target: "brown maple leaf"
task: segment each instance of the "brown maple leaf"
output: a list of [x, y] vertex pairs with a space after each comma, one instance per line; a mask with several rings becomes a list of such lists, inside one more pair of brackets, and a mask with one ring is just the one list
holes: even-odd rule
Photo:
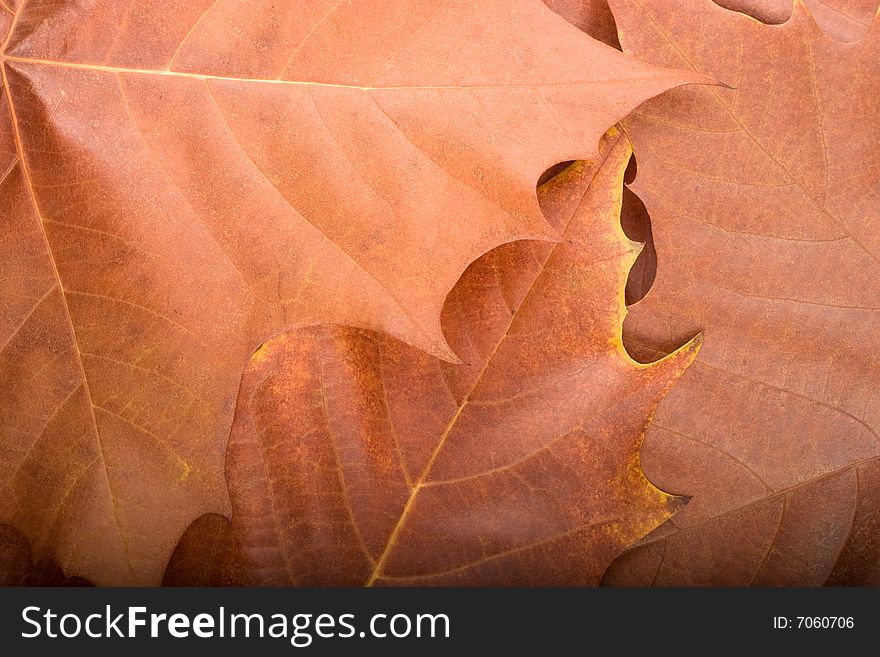
[[[466, 363], [454, 365], [372, 332], [348, 328], [299, 330], [268, 341], [254, 357], [243, 378], [225, 466], [233, 505], [232, 533], [240, 558], [242, 579], [249, 584], [308, 585], [596, 584], [612, 558], [671, 514], [678, 502], [646, 481], [638, 464], [638, 447], [652, 409], [695, 356], [696, 341], [654, 365], [638, 365], [628, 357], [619, 339], [625, 310], [622, 291], [639, 246], [624, 236], [619, 220], [623, 175], [631, 150], [616, 130], [600, 167], [577, 163], [541, 188], [542, 207], [564, 235], [560, 244], [519, 242], [499, 247], [471, 265], [450, 295], [442, 317], [447, 337]], [[207, 531], [189, 531], [169, 571], [186, 572], [189, 554], [208, 552], [202, 546], [230, 541], [219, 520]]]
[[155, 583], [186, 524], [204, 512], [229, 513], [222, 461], [240, 375], [252, 351], [270, 335], [296, 326], [335, 322], [386, 331], [408, 343], [451, 359], [438, 320], [444, 298], [467, 264], [492, 247], [515, 239], [555, 236], [540, 214], [534, 188], [541, 171], [557, 161], [593, 156], [601, 133], [641, 101], [667, 88], [702, 78], [641, 64], [580, 34], [536, 0], [419, 0], [372, 2], [239, 0], [99, 3], [84, 11], [79, 1], [18, 4], [2, 54], [6, 101], [0, 109], [4, 227], [0, 248], [6, 266], [0, 276], [0, 354], [2, 441], [0, 519], [22, 530], [38, 553], [98, 583]]
[[859, 43], [842, 43], [823, 34], [800, 3], [787, 23], [770, 27], [702, 0], [611, 2], [624, 48], [653, 62], [692, 67], [730, 85], [677, 93], [643, 106], [624, 123], [639, 162], [634, 188], [650, 212], [658, 259], [656, 283], [645, 299], [634, 307], [626, 323], [627, 346], [646, 359], [675, 347], [684, 337], [704, 329], [707, 342], [693, 367], [659, 408], [641, 454], [646, 474], [662, 489], [694, 496], [686, 508], [610, 569], [608, 583], [705, 584], [767, 584], [878, 583], [880, 575], [880, 475], [880, 334], [877, 320], [880, 309], [880, 163], [877, 146], [880, 141], [880, 21]]

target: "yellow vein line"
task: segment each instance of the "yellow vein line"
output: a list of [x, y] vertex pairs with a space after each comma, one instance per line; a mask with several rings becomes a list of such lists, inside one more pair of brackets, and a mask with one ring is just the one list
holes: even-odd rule
[[855, 472], [855, 486], [853, 504], [853, 512], [849, 523], [849, 527], [842, 540], [841, 545], [823, 584], [824, 585], [832, 575], [837, 564], [840, 560], [849, 543], [858, 516], [859, 506], [859, 502], [862, 496], [862, 476], [861, 471], [857, 469]]
[[713, 135], [741, 134], [739, 129], [719, 130], [711, 130], [703, 128], [699, 128], [683, 123], [667, 119], [664, 117], [637, 110], [631, 113], [630, 117], [637, 117], [646, 122], [669, 127], [684, 131]]
[[412, 490], [399, 519], [391, 533], [382, 554], [378, 560], [374, 569], [367, 581], [365, 586], [372, 586], [380, 575], [385, 564], [396, 542], [398, 535], [405, 523], [420, 490], [424, 487], [428, 476], [447, 439], [481, 380], [498, 351], [518, 315], [513, 314], [503, 333], [503, 336], [495, 345], [473, 383], [444, 430], [427, 464], [413, 486]]
[[136, 364], [132, 362], [125, 361], [99, 354], [90, 352], [82, 352], [83, 357], [93, 358], [120, 365], [130, 369], [152, 375], [165, 381], [187, 394], [207, 408], [212, 408], [212, 404], [189, 388], [173, 378], [156, 370], [150, 369]]
[[[366, 586], [372, 586], [381, 575], [383, 569], [396, 543], [399, 534], [405, 524], [420, 490], [425, 486], [428, 477], [451, 432], [469, 401], [471, 396], [478, 386], [508, 334], [518, 316], [518, 312], [512, 314], [510, 319], [501, 336], [488, 356], [470, 388], [463, 398], [461, 403], [440, 437], [439, 441], [421, 474], [415, 483], [398, 521], [394, 527], [373, 571], [366, 582]], [[543, 263], [518, 309], [525, 307], [528, 299], [534, 292], [535, 284], [543, 273], [544, 268], [555, 251], [555, 247], [548, 252]], [[601, 168], [601, 163], [597, 162], [593, 171], [593, 179], [585, 188], [578, 206], [568, 219], [568, 224], [578, 211], [592, 185], [593, 181]], [[613, 146], [609, 144], [609, 153]]]
[[43, 533], [42, 541], [47, 540], [50, 533], [60, 520], [62, 516], [61, 513], [68, 501], [70, 497], [79, 486], [82, 480], [94, 465], [101, 460], [101, 456], [98, 455], [84, 467], [78, 474], [73, 482], [63, 494], [49, 520]]
[[[268, 461], [268, 447], [266, 444], [266, 436], [265, 432], [261, 432], [258, 437], [258, 442], [261, 452], [261, 456], [260, 460], [263, 467], [263, 473], [266, 481], [267, 495], [269, 500], [278, 541], [278, 549], [284, 562], [289, 579], [292, 585], [296, 585], [298, 581], [288, 557], [287, 553], [285, 536], [282, 530], [282, 526], [278, 514], [275, 492], [272, 479], [270, 475]], [[311, 432], [306, 432], [300, 439], [306, 435]]]
[[824, 129], [824, 119], [821, 110], [815, 72], [814, 57], [811, 43], [807, 40], [804, 46], [807, 53], [808, 68], [812, 95], [814, 103], [814, 108], [819, 126], [818, 130], [822, 152], [823, 165], [822, 169], [823, 179], [823, 189], [821, 199], [823, 208], [827, 199], [828, 177], [828, 159], [827, 148]]
[[847, 20], [854, 22], [865, 27], [870, 27], [870, 20], [864, 20], [860, 17], [852, 16], [822, 0], [814, 0], [819, 4], [823, 6]]
[[391, 581], [412, 581], [433, 579], [465, 571], [474, 567], [509, 556], [544, 546], [575, 535], [586, 530], [615, 522], [614, 519], [603, 518], [582, 524], [566, 531], [532, 543], [511, 548], [505, 550], [447, 570], [409, 576], [395, 576], [382, 578]]
[[52, 366], [69, 351], [74, 347], [72, 345], [56, 353], [47, 363], [42, 366], [27, 379], [23, 382], [30, 384], [37, 380], [44, 372]]
[[407, 48], [415, 38], [440, 12], [444, 10], [449, 3], [449, 0], [443, 0], [427, 17], [424, 21], [417, 26], [403, 42], [401, 46], [394, 51], [386, 55], [386, 64], [382, 72], [377, 75], [373, 82], [373, 84], [388, 72], [388, 70], [393, 64], [397, 56]]
[[668, 542], [663, 541], [662, 545], [663, 549], [661, 555], [661, 557], [654, 575], [651, 582], [650, 587], [654, 587], [655, 586], [663, 567], [666, 558], [668, 547]]
[[398, 438], [398, 432], [395, 426], [390, 408], [388, 397], [387, 387], [385, 383], [385, 378], [383, 338], [379, 336], [376, 341], [376, 346], [378, 358], [378, 365], [382, 391], [383, 403], [390, 432], [394, 443], [398, 458], [398, 463], [407, 485], [411, 490], [413, 484], [406, 466]]
[[95, 409], [106, 414], [116, 418], [127, 424], [141, 433], [150, 437], [167, 450], [180, 464], [186, 473], [193, 469], [192, 464], [178, 452], [171, 443], [146, 427], [110, 409], [95, 404]]
[[709, 448], [723, 455], [738, 464], [751, 474], [765, 487], [768, 492], [774, 492], [773, 487], [749, 465], [739, 458], [735, 456], [728, 451], [708, 442], [703, 441], [681, 432], [661, 425], [654, 422], [653, 427], [670, 433], [689, 441]]
[[14, 169], [16, 164], [20, 161], [19, 157], [17, 155], [13, 161], [2, 175], [0, 178], [0, 184], [6, 181], [6, 180]]
[[132, 10], [137, 0], [129, 0], [126, 10], [113, 38], [107, 49], [104, 59], [105, 63], [109, 59], [115, 49], [122, 34], [128, 22]]
[[329, 9], [311, 28], [295, 48], [290, 56], [285, 62], [278, 77], [279, 80], [283, 79], [288, 69], [296, 57], [318, 29], [323, 25], [345, 0], [338, 0], [338, 2]]
[[880, 307], [872, 306], [846, 305], [813, 301], [791, 298], [767, 296], [743, 293], [717, 284], [712, 286], [721, 291], [729, 293], [742, 298], [774, 302], [786, 302], [801, 305], [806, 305], [829, 309], [857, 310], [870, 311], [880, 311]]
[[465, 180], [454, 175], [439, 161], [411, 138], [403, 129], [388, 113], [375, 98], [372, 94], [368, 94], [371, 100], [400, 135], [405, 139], [427, 159], [440, 169], [444, 174], [464, 187], [470, 190], [478, 196], [488, 202], [500, 211], [507, 216], [511, 216], [510, 210], [504, 207], [496, 200], [492, 198], [479, 188], [473, 185]]
[[[53, 411], [43, 424], [38, 433], [26, 450], [21, 454], [21, 460], [10, 475], [5, 479], [10, 485], [22, 468], [49, 426], [56, 418], [74, 395], [83, 387], [82, 382], [74, 387], [68, 395], [58, 403]], [[23, 435], [29, 435], [23, 432]]]
[[172, 55], [168, 65], [169, 70], [173, 67], [174, 61], [182, 49], [185, 43], [212, 8], [217, 4], [218, 0], [213, 0], [199, 17], [193, 24], [181, 40], [176, 49]]
[[[99, 446], [106, 485], [113, 509], [116, 528], [121, 540], [126, 557], [125, 561], [132, 581], [136, 579], [129, 554], [130, 550], [127, 533], [122, 530], [119, 505], [111, 484], [106, 456], [107, 451], [97, 422], [94, 400], [84, 366], [76, 332], [62, 281], [45, 227], [34, 190], [29, 168], [26, 163], [15, 107], [11, 96], [7, 73], [7, 68], [5, 63], [0, 70], [11, 119], [16, 146], [22, 165], [23, 176], [39, 225], [45, 248], [50, 257], [51, 266], [59, 289], [64, 307], [64, 314], [75, 349], [77, 364], [87, 397], [90, 415]], [[24, 4], [19, 6], [19, 13]], [[13, 22], [10, 33], [15, 25]]]
[[783, 499], [783, 504], [778, 516], [776, 525], [770, 540], [766, 551], [751, 579], [748, 586], [753, 586], [767, 562], [774, 547], [783, 523], [789, 505], [790, 495], [786, 494]]
[[325, 420], [329, 442], [336, 462], [336, 470], [341, 488], [343, 503], [350, 521], [351, 526], [361, 550], [371, 566], [375, 566], [375, 561], [363, 539], [355, 514], [350, 502], [350, 497], [346, 480], [342, 467], [341, 459], [331, 426], [331, 416], [325, 393], [324, 376], [324, 364], [321, 351], [321, 346], [318, 339], [317, 333], [313, 333], [313, 338], [315, 345], [315, 355], [319, 375], [318, 388], [320, 392], [322, 409]]
[[299, 218], [314, 229], [315, 233], [332, 246], [366, 276], [380, 287], [402, 313], [424, 337], [431, 338], [433, 333], [424, 327], [407, 309], [403, 302], [399, 300], [396, 294], [389, 289], [385, 283], [363, 266], [360, 262], [326, 234], [292, 203], [272, 182], [246, 150], [226, 119], [206, 79], [205, 85], [209, 97], [230, 136], [237, 145], [242, 154], [275, 192], [294, 213]]
[[315, 117], [326, 132], [330, 142], [339, 153], [342, 159], [348, 162], [355, 175], [360, 180], [384, 203], [390, 216], [397, 218], [398, 213], [389, 200], [361, 171], [361, 169], [343, 146], [332, 129], [327, 119], [318, 104], [310, 87], [307, 87], [307, 94]]
[[750, 500], [743, 504], [735, 503], [732, 507], [721, 513], [706, 518], [693, 524], [678, 528], [677, 532], [648, 540], [644, 540], [633, 546], [633, 550], [639, 549], [652, 544], [665, 541], [676, 534], [684, 534], [694, 532], [705, 526], [739, 512], [746, 510], [773, 499], [801, 489], [809, 485], [819, 483], [852, 469], [857, 470], [863, 466], [880, 461], [880, 454], [861, 459], [814, 477], [796, 483], [766, 495]]
[[623, 78], [591, 79], [564, 81], [536, 82], [525, 84], [508, 84], [436, 85], [368, 86], [295, 80], [282, 80], [275, 78], [246, 78], [169, 70], [141, 69], [25, 57], [7, 55], [2, 58], [8, 62], [46, 66], [84, 71], [90, 71], [125, 74], [134, 74], [204, 80], [217, 80], [240, 83], [267, 84], [294, 86], [310, 86], [336, 88], [364, 91], [409, 91], [432, 90], [528, 89], [544, 88], [592, 86], [619, 83], [631, 83], [636, 84], [641, 81], [667, 80], [680, 82], [681, 78], [677, 75], [661, 75], [655, 74]]
[[703, 358], [694, 363], [729, 375], [749, 381], [756, 385], [775, 390], [804, 400], [838, 413], [849, 418], [860, 425], [869, 432], [875, 442], [880, 443], [880, 435], [869, 425], [863, 420], [842, 408], [804, 394], [798, 393], [788, 389], [755, 379], [750, 376], [723, 368], [719, 366], [707, 362]]
[[171, 187], [179, 194], [183, 201], [190, 209], [197, 222], [201, 224], [209, 238], [213, 241], [222, 256], [229, 264], [237, 275], [255, 298], [262, 300], [230, 255], [226, 251], [214, 235], [213, 232], [197, 210], [187, 195], [175, 180], [171, 173], [149, 144], [143, 131], [135, 117], [127, 96], [122, 79], [121, 74], [117, 74], [116, 78], [122, 101], [128, 117], [135, 129], [147, 153], [167, 179]]
[[158, 259], [162, 257], [141, 247], [138, 243], [128, 239], [118, 234], [108, 231], [87, 226], [51, 219], [45, 219], [43, 223], [56, 225], [61, 227], [79, 231], [91, 233], [102, 236], [111, 238], [120, 242], [130, 249], [137, 251], [149, 257]]
[[[1, 49], [0, 47], [0, 52], [5, 53], [15, 31], [24, 6], [25, 2], [22, 0], [15, 11], [5, 39]], [[3, 83], [5, 87], [6, 85], [5, 77]], [[8, 9], [4, 2], [4, 7]]]
[[579, 431], [583, 429], [583, 422], [577, 422], [558, 436], [545, 444], [511, 462], [472, 474], [450, 479], [438, 479], [425, 483], [424, 487], [435, 487], [455, 485], [470, 481], [485, 479], [494, 475], [508, 472], [515, 476], [517, 467], [534, 459], [540, 455], [551, 452], [557, 445]]
[[159, 312], [148, 307], [129, 300], [104, 294], [88, 292], [79, 290], [68, 289], [65, 294], [76, 296], [80, 296], [122, 304], [149, 314], [157, 318], [182, 330], [188, 334], [198, 343], [206, 349], [209, 353], [213, 354], [213, 351], [207, 343], [200, 339], [196, 333], [184, 325], [169, 317]]
[[0, 347], [0, 353], [2, 353], [9, 345], [15, 337], [28, 322], [36, 311], [57, 287], [57, 283], [51, 286], [41, 297], [34, 302], [23, 318], [13, 329], [9, 336]]

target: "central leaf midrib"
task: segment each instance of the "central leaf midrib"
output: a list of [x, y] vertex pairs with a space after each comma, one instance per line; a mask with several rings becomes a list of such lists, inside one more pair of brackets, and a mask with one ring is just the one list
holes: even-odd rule
[[311, 86], [350, 89], [360, 91], [400, 91], [476, 89], [531, 89], [553, 87], [568, 87], [622, 83], [636, 83], [647, 80], [659, 80], [666, 79], [679, 80], [680, 76], [673, 73], [612, 78], [582, 80], [517, 83], [434, 85], [378, 85], [366, 86], [353, 84], [333, 83], [305, 80], [288, 80], [276, 78], [252, 78], [159, 69], [142, 69], [27, 57], [8, 55], [3, 55], [1, 61], [87, 71], [93, 71], [120, 74], [133, 74], [206, 80], [219, 80], [243, 83], [268, 84], [296, 86]]
[[47, 250], [52, 270], [64, 307], [64, 316], [67, 322], [82, 381], [82, 386], [86, 395], [92, 425], [94, 429], [111, 507], [113, 508], [114, 523], [124, 551], [126, 567], [133, 582], [137, 580], [133, 569], [128, 540], [128, 535], [124, 530], [116, 498], [111, 481], [107, 458], [107, 452], [96, 417], [96, 407], [83, 360], [81, 348], [69, 307], [65, 290], [50, 242], [43, 223], [43, 219], [36, 197], [25, 157], [13, 100], [10, 92], [5, 62], [0, 64], [0, 74], [9, 111], [11, 124], [23, 178], [39, 227], [39, 231]]
[[[463, 397], [455, 413], [448, 423], [440, 437], [438, 443], [423, 470], [411, 489], [410, 496], [405, 504], [398, 521], [391, 532], [381, 555], [376, 559], [374, 569], [364, 585], [373, 586], [383, 575], [383, 569], [397, 544], [397, 538], [422, 488], [426, 487], [426, 483], [434, 464], [443, 450], [447, 439], [452, 432], [465, 408], [485, 375], [524, 305], [533, 292], [536, 284], [543, 274], [547, 264], [560, 244], [565, 243], [561, 241], [553, 246], [548, 252], [517, 308], [512, 311], [509, 322], [499, 337], [492, 350], [468, 391]], [[605, 156], [595, 162], [589, 183], [585, 186], [578, 204], [566, 220], [559, 232], [563, 237], [567, 231], [584, 198], [592, 186], [595, 179], [620, 137], [619, 135], [614, 143], [608, 145]]]

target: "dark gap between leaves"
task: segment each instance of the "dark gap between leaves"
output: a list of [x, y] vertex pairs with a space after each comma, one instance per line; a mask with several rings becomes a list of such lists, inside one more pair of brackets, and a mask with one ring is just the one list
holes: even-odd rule
[[624, 178], [624, 185], [620, 220], [623, 230], [629, 239], [642, 243], [644, 247], [630, 270], [626, 285], [625, 302], [629, 306], [643, 299], [652, 286], [656, 277], [657, 257], [652, 233], [650, 216], [645, 206], [639, 197], [629, 189], [628, 185], [634, 181], [637, 173], [637, 163], [634, 155], [630, 160]]

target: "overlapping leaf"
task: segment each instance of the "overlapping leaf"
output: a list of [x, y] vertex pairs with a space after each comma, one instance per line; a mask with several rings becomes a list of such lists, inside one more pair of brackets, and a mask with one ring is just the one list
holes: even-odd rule
[[658, 256], [657, 283], [626, 321], [631, 347], [647, 359], [671, 349], [696, 330], [706, 330], [706, 344], [694, 366], [659, 408], [642, 453], [647, 476], [665, 490], [694, 496], [687, 507], [609, 571], [608, 583], [673, 584], [765, 584], [878, 583], [880, 526], [877, 501], [880, 490], [880, 324], [880, 163], [877, 146], [880, 141], [880, 24], [877, 19], [861, 42], [843, 43], [823, 34], [803, 5], [795, 2], [792, 18], [780, 26], [768, 26], [704, 0], [678, 2], [611, 0], [623, 49], [657, 63], [692, 67], [730, 85], [675, 93], [642, 107], [624, 123], [639, 162], [634, 188], [650, 211]]
[[[639, 247], [624, 236], [619, 221], [623, 175], [630, 149], [618, 133], [606, 147], [607, 159], [595, 168], [578, 162], [541, 189], [543, 207], [564, 235], [560, 244], [520, 242], [497, 248], [468, 268], [443, 309], [443, 328], [465, 364], [453, 365], [371, 332], [345, 328], [300, 330], [269, 341], [253, 358], [243, 379], [227, 457], [227, 471], [233, 507], [231, 531], [244, 581], [253, 584], [318, 585], [595, 584], [615, 555], [670, 515], [677, 502], [645, 481], [637, 460], [641, 437], [655, 404], [694, 357], [696, 342], [654, 365], [639, 366], [626, 355], [619, 336], [625, 311], [622, 290]], [[203, 519], [187, 533], [168, 572], [186, 572], [191, 554], [211, 552], [204, 545], [220, 545], [218, 561], [227, 563], [229, 537], [220, 520]]]
[[[865, 35], [879, 6], [877, 0], [796, 0], [808, 9], [821, 29], [831, 36], [843, 41], [856, 41]], [[792, 14], [793, 0], [715, 0], [718, 5], [732, 10], [741, 11], [770, 24], [780, 24], [786, 22]]]
[[[819, 27], [827, 34], [842, 41], [857, 41], [866, 33], [878, 8], [878, 0], [797, 0], [810, 11]], [[570, 22], [595, 38], [616, 48], [620, 48], [616, 25], [607, 0], [545, 0], [546, 4]], [[718, 6], [734, 11], [739, 11], [768, 24], [782, 24], [790, 18], [794, 0], [713, 0]]]
[[159, 3], [60, 0], [18, 3], [14, 18], [0, 10], [3, 22], [14, 23], [3, 51], [2, 161], [3, 270], [0, 274], [0, 519], [24, 532], [39, 557], [52, 556], [68, 571], [100, 583], [158, 583], [168, 555], [187, 523], [203, 512], [229, 513], [222, 461], [238, 383], [249, 354], [268, 336], [289, 327], [334, 322], [381, 330], [434, 354], [452, 358], [439, 327], [443, 298], [469, 262], [495, 245], [519, 238], [553, 237], [539, 210], [533, 187], [542, 170], [558, 161], [592, 156], [601, 133], [645, 98], [697, 77], [642, 65], [582, 35], [535, 0], [366, 1], [173, 0]]

